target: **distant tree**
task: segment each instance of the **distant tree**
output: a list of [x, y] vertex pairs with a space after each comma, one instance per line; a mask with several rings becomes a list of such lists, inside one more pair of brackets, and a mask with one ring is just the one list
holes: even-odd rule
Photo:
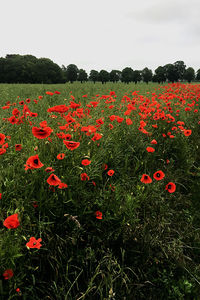
[[142, 71], [142, 77], [143, 81], [147, 83], [148, 85], [148, 82], [152, 80], [153, 75], [152, 70], [151, 70], [146, 67], [146, 69], [145, 67]]
[[162, 83], [166, 81], [165, 70], [165, 68], [161, 66], [160, 66], [156, 69], [155, 70], [155, 76], [153, 81], [160, 83]]
[[200, 81], [200, 69], [198, 69], [196, 75], [196, 80], [199, 81]]
[[109, 72], [108, 72], [105, 70], [101, 70], [99, 73], [99, 81], [103, 82], [101, 83], [103, 84], [109, 81]]
[[121, 72], [117, 70], [112, 70], [109, 75], [111, 83], [112, 82], [118, 82], [120, 79]]
[[139, 83], [142, 79], [141, 72], [142, 71], [136, 70], [133, 71], [132, 81], [135, 82], [136, 85], [138, 81]]
[[164, 67], [166, 79], [171, 82], [175, 82], [178, 81], [178, 76], [179, 76], [176, 67], [175, 69], [175, 65], [171, 64], [166, 64]]
[[93, 81], [94, 83], [98, 81], [99, 79], [99, 72], [95, 70], [91, 70], [89, 76], [89, 80]]
[[67, 81], [70, 81], [72, 83], [77, 80], [78, 76], [78, 72], [79, 72], [78, 68], [75, 64], [71, 64], [69, 65], [68, 65], [66, 69], [66, 73]]
[[183, 78], [189, 82], [189, 83], [195, 79], [195, 72], [193, 68], [192, 67], [188, 67], [185, 71], [184, 76]]
[[123, 69], [121, 75], [121, 81], [127, 83], [127, 84], [132, 81], [133, 81], [133, 69], [129, 67], [127, 67]]
[[41, 59], [37, 59], [37, 61], [35, 65], [34, 66], [34, 82], [39, 83], [59, 83], [63, 82], [63, 76], [61, 68], [56, 64], [54, 62], [47, 58], [39, 58]]
[[87, 81], [88, 77], [88, 76], [85, 70], [81, 69], [79, 71], [77, 80], [80, 81], [81, 81], [81, 84], [83, 81]]
[[177, 72], [178, 76], [177, 82], [179, 80], [183, 80], [184, 75], [186, 68], [186, 66], [183, 61], [176, 61], [174, 64], [176, 72]]

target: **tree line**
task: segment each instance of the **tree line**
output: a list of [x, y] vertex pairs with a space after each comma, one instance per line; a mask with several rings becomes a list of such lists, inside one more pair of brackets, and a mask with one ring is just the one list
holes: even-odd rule
[[126, 67], [122, 71], [118, 70], [113, 70], [110, 72], [103, 70], [99, 71], [95, 70], [91, 70], [89, 74], [83, 69], [79, 69], [74, 63], [67, 66], [62, 65], [61, 67], [48, 58], [36, 58], [35, 56], [31, 55], [7, 54], [5, 58], [0, 57], [0, 83], [61, 83], [78, 81], [83, 82], [89, 81], [106, 83], [107, 82], [116, 82], [120, 81], [126, 83], [134, 82], [137, 83], [142, 81], [147, 83], [151, 81], [161, 83], [167, 82], [188, 81], [189, 83], [192, 81], [200, 81], [200, 68], [195, 74], [195, 70], [191, 67], [186, 68], [185, 64], [182, 60], [176, 62], [157, 67], [153, 74], [152, 70], [146, 67], [142, 70], [134, 70], [130, 67]]

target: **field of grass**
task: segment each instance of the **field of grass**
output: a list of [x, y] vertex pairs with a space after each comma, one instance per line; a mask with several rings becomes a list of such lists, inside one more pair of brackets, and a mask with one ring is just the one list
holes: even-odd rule
[[120, 83], [112, 84], [75, 83], [58, 85], [0, 84], [0, 296], [0, 300], [15, 299], [87, 300], [100, 299], [113, 300], [200, 299], [200, 128], [200, 115], [199, 110], [200, 84], [126, 84]]

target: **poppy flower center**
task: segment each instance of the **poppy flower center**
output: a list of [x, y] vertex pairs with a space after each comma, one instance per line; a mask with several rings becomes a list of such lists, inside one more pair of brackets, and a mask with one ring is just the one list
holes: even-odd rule
[[159, 177], [160, 177], [160, 173], [157, 173], [156, 176]]
[[168, 189], [171, 189], [172, 188], [171, 183], [169, 186], [168, 184]]
[[38, 159], [34, 159], [33, 163], [34, 161], [34, 164], [38, 164]]
[[147, 180], [148, 178], [147, 174], [146, 176], [145, 174], [144, 179]]

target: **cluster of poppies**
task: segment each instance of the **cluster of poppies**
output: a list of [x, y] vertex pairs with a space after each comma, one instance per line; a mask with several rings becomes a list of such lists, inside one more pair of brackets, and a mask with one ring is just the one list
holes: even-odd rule
[[[13, 104], [9, 101], [1, 109], [11, 111], [11, 115], [7, 118], [3, 118], [4, 121], [16, 126], [22, 126], [25, 121], [30, 125], [30, 132], [36, 140], [42, 140], [52, 143], [52, 135], [60, 140], [65, 146], [67, 151], [73, 151], [81, 146], [82, 137], [88, 137], [88, 144], [93, 143], [99, 144], [106, 136], [104, 129], [114, 130], [123, 124], [130, 126], [136, 124], [135, 128], [139, 133], [144, 134], [147, 138], [152, 136], [152, 128], [156, 131], [159, 126], [159, 121], [165, 122], [172, 125], [170, 131], [161, 133], [163, 138], [175, 139], [177, 135], [182, 134], [187, 138], [192, 134], [192, 130], [186, 126], [184, 122], [179, 120], [180, 112], [183, 109], [187, 114], [191, 113], [198, 114], [198, 101], [200, 97], [200, 85], [193, 85], [171, 84], [158, 88], [158, 93], [151, 93], [151, 95], [139, 95], [139, 91], [132, 92], [131, 96], [126, 94], [122, 97], [120, 105], [117, 105], [117, 96], [113, 90], [107, 95], [97, 95], [83, 107], [81, 103], [75, 103], [75, 98], [72, 94], [68, 105], [62, 104], [47, 108], [48, 117], [57, 120], [58, 115], [62, 121], [57, 123], [57, 128], [51, 128], [46, 120], [41, 121], [36, 127], [33, 120], [37, 118], [38, 114], [31, 111], [29, 105], [31, 98]], [[44, 171], [50, 174], [46, 181], [54, 192], [56, 186], [60, 189], [64, 189], [68, 188], [67, 183], [63, 182], [54, 172], [53, 167], [45, 165], [45, 162], [41, 162], [38, 154], [27, 157], [24, 167], [25, 171], [36, 170], [45, 166]], [[20, 226], [19, 215], [16, 213], [9, 216], [4, 220], [3, 225], [9, 229], [14, 229]], [[5, 155], [9, 149], [11, 137], [0, 132], [0, 155]], [[86, 168], [80, 175], [79, 180], [88, 182], [90, 178], [86, 172], [87, 168], [92, 162], [89, 156], [81, 161], [82, 166]], [[29, 248], [35, 248], [40, 249], [42, 238], [30, 237], [30, 240], [25, 244]], [[101, 113], [106, 112], [105, 116], [94, 120], [92, 118], [92, 112], [98, 108], [103, 101], [104, 109], [101, 108]], [[165, 176], [164, 171], [158, 170], [153, 174], [153, 178], [157, 181], [163, 180]], [[164, 188], [170, 193], [176, 192], [176, 186], [174, 182], [168, 182]], [[148, 184], [152, 183], [152, 178], [147, 174], [143, 174], [140, 180], [143, 184]], [[153, 138], [146, 150], [149, 153], [155, 153], [155, 148], [151, 145], [156, 145], [157, 141]], [[106, 163], [103, 167], [109, 177], [116, 176], [115, 170], [109, 169]], [[5, 279], [10, 279], [13, 275], [12, 269], [7, 269], [3, 275]], [[22, 151], [24, 145], [15, 143], [14, 148], [16, 152]], [[62, 160], [66, 158], [66, 153], [58, 153], [56, 156], [58, 160]], [[96, 218], [101, 220], [103, 216], [102, 212], [98, 210], [94, 214]], [[47, 91], [46, 93], [47, 97], [52, 97], [56, 94], [61, 94], [57, 91], [53, 92]], [[36, 105], [39, 101], [43, 101], [43, 96], [39, 96], [37, 100], [33, 99]], [[76, 132], [78, 132], [79, 140], [73, 140]], [[120, 115], [113, 114], [113, 109], [117, 109]], [[110, 184], [111, 191], [115, 192], [115, 187]], [[20, 104], [21, 111], [19, 107], [12, 108]], [[92, 181], [92, 185], [96, 185], [95, 181]], [[34, 150], [38, 151], [37, 145]], [[139, 123], [136, 123], [138, 119], [139, 114]], [[87, 98], [87, 94], [82, 97]], [[35, 207], [37, 207], [37, 203], [34, 203]], [[2, 195], [0, 192], [0, 200]]]

